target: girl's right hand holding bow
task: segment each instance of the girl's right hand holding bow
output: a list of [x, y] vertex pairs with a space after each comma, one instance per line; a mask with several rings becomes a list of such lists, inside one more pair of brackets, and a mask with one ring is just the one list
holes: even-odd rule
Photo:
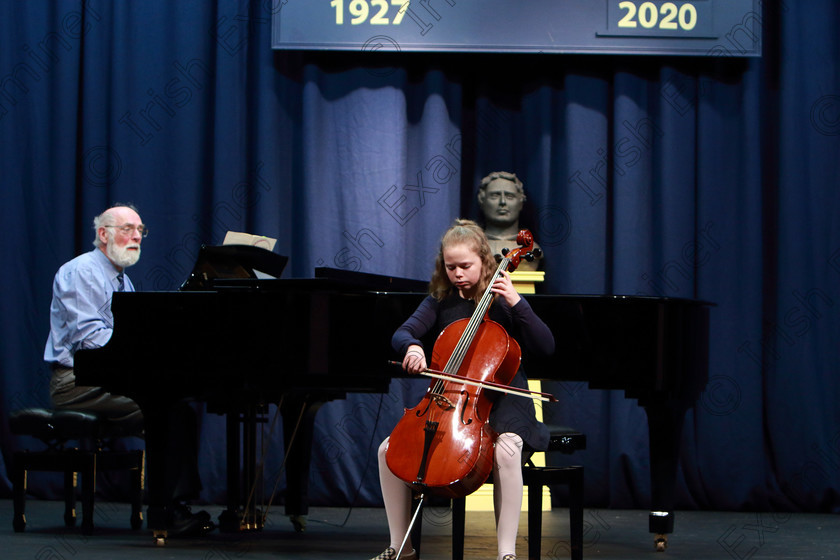
[[408, 347], [407, 351], [402, 363], [402, 366], [404, 370], [411, 374], [418, 374], [427, 369], [427, 364], [425, 354], [423, 349], [420, 345], [413, 344]]

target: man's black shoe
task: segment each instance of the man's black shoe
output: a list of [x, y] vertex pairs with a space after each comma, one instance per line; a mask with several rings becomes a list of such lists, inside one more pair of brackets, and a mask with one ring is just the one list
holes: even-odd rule
[[176, 519], [179, 518], [185, 519], [191, 517], [196, 517], [204, 521], [211, 521], [211, 517], [209, 513], [203, 510], [193, 513], [188, 505], [180, 503], [173, 506], [173, 512]]
[[167, 537], [188, 537], [201, 536], [210, 532], [215, 529], [215, 525], [211, 520], [209, 513], [203, 510], [196, 513], [192, 513], [187, 505], [177, 505], [172, 510], [169, 522], [167, 524]]

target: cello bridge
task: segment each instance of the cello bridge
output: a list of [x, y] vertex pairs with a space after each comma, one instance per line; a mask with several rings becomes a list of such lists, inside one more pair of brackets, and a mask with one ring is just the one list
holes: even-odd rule
[[432, 396], [432, 397], [437, 405], [442, 408], [448, 410], [454, 408], [453, 403], [445, 396], [441, 394], [436, 394]]

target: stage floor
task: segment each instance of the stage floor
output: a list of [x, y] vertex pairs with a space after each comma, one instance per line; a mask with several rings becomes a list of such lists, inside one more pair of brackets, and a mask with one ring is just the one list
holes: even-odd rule
[[[15, 534], [12, 527], [12, 502], [0, 499], [0, 556], [5, 559], [132, 559], [163, 558], [217, 560], [264, 559], [327, 560], [366, 560], [379, 553], [387, 544], [387, 526], [383, 508], [312, 508], [306, 532], [296, 534], [280, 508], [270, 512], [263, 531], [240, 534], [212, 533], [201, 539], [170, 539], [165, 546], [155, 546], [148, 530], [132, 531], [129, 527], [129, 508], [126, 504], [98, 503], [96, 507], [96, 530], [93, 536], [85, 537], [76, 529], [65, 529], [63, 525], [63, 503], [27, 499], [27, 531]], [[652, 536], [647, 532], [647, 511], [634, 511], [589, 509], [585, 513], [584, 558], [618, 560], [642, 558], [707, 560], [820, 559], [840, 558], [840, 515], [709, 512], [677, 512], [675, 533], [670, 535], [668, 551], [658, 554], [654, 549]], [[450, 559], [450, 512], [443, 508], [430, 508], [425, 511], [422, 548], [422, 560]], [[467, 512], [466, 560], [494, 560], [496, 548], [492, 513]], [[544, 513], [542, 548], [542, 559], [568, 559], [568, 510], [558, 509]], [[518, 542], [519, 558], [527, 558], [527, 523], [523, 513]], [[221, 507], [206, 507], [215, 518]]]

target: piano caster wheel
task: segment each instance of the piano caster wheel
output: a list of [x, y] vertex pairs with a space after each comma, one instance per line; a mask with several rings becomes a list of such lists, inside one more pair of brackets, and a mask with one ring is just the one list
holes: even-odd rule
[[160, 547], [165, 546], [167, 539], [167, 531], [154, 531], [153, 533], [154, 545]]
[[659, 552], [664, 552], [666, 549], [668, 544], [667, 539], [667, 534], [656, 534], [654, 542], [656, 551]]

